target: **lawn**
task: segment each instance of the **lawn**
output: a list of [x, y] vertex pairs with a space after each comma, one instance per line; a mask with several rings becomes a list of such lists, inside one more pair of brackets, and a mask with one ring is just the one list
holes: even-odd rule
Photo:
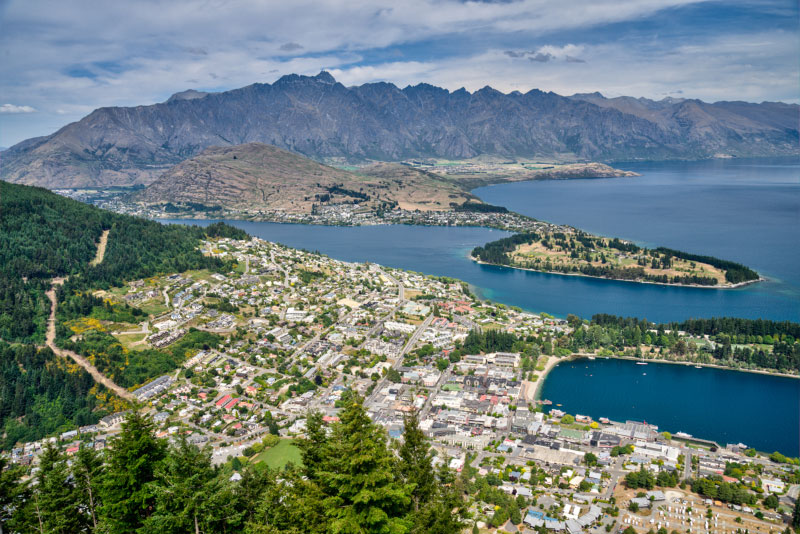
[[252, 459], [253, 464], [263, 464], [272, 469], [280, 469], [287, 465], [290, 461], [296, 465], [302, 465], [300, 450], [296, 447], [291, 439], [282, 439], [277, 445], [261, 452]]

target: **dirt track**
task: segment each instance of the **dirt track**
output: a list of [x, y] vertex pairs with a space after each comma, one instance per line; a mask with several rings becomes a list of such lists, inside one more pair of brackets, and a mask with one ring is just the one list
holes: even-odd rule
[[94, 266], [99, 265], [103, 261], [108, 241], [110, 230], [104, 230], [100, 238], [95, 258], [90, 262], [90, 266]]
[[120, 397], [130, 401], [135, 402], [136, 400], [135, 396], [127, 390], [116, 384], [110, 379], [104, 375], [84, 357], [72, 351], [61, 349], [55, 345], [55, 337], [56, 313], [57, 301], [55, 291], [55, 286], [63, 284], [64, 280], [62, 277], [53, 279], [51, 288], [46, 292], [51, 304], [51, 308], [46, 337], [46, 344], [54, 353], [61, 357], [70, 358], [83, 368], [93, 377], [95, 381], [103, 385], [107, 388], [113, 391]]
[[[57, 355], [64, 358], [70, 358], [87, 371], [96, 382], [115, 392], [119, 397], [135, 402], [135, 396], [104, 375], [84, 357], [72, 351], [62, 349], [55, 345], [56, 329], [56, 317], [57, 301], [55, 287], [64, 284], [64, 278], [53, 278], [51, 287], [46, 294], [51, 303], [51, 307], [46, 336], [46, 345]], [[95, 258], [89, 264], [95, 267], [103, 261], [108, 240], [109, 230], [105, 230], [102, 234], [98, 246]]]

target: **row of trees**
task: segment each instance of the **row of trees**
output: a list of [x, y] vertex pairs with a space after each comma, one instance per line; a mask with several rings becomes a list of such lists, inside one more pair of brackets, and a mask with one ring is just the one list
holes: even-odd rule
[[755, 280], [759, 278], [758, 273], [743, 265], [735, 262], [724, 260], [710, 256], [701, 255], [688, 253], [663, 247], [657, 247], [655, 251], [669, 257], [675, 257], [683, 260], [707, 264], [726, 271], [726, 280], [730, 283], [738, 283]]
[[[698, 350], [679, 337], [679, 330], [697, 336], [707, 335], [717, 343], [707, 354], [716, 360], [737, 362], [780, 371], [800, 371], [800, 324], [795, 323], [731, 318], [694, 319], [666, 324], [654, 324], [645, 319], [627, 318], [604, 314], [593, 315], [588, 329], [576, 330], [572, 337], [572, 349], [586, 348], [593, 349], [604, 347], [621, 349], [642, 344], [667, 348], [680, 355]], [[756, 347], [736, 347], [734, 344], [771, 344], [772, 348]]]
[[209, 449], [189, 444], [183, 436], [171, 445], [156, 437], [153, 422], [139, 413], [132, 413], [123, 424], [122, 432], [112, 440], [104, 455], [84, 448], [70, 461], [54, 447], [44, 450], [34, 484], [23, 483], [21, 467], [0, 470], [0, 532], [99, 533], [183, 534], [193, 532], [268, 534], [289, 533], [415, 533], [450, 534], [463, 530], [466, 514], [463, 484], [444, 465], [434, 470], [432, 453], [414, 415], [406, 420], [403, 443], [393, 450], [383, 429], [370, 421], [359, 398], [350, 398], [339, 422], [326, 429], [319, 414], [309, 414], [307, 438], [301, 440], [302, 466], [288, 466], [282, 473], [259, 467], [245, 467], [239, 480], [232, 483], [229, 469], [213, 466]]

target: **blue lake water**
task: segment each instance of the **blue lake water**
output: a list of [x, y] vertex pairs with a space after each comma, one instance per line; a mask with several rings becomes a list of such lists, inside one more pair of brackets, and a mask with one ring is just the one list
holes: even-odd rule
[[645, 367], [628, 360], [580, 359], [560, 363], [551, 371], [542, 387], [541, 397], [563, 405], [559, 408], [568, 413], [610, 418], [617, 421], [636, 420], [658, 425], [661, 431], [686, 432], [700, 438], [715, 440], [721, 444], [741, 442], [764, 452], [778, 451], [791, 456], [800, 455], [800, 379], [755, 374], [712, 368], [695, 369], [689, 366], [650, 363]]
[[430, 274], [455, 277], [470, 283], [480, 296], [533, 311], [549, 313], [563, 317], [570, 313], [588, 318], [597, 313], [633, 316], [661, 322], [697, 317], [728, 316], [800, 321], [800, 163], [795, 160], [723, 160], [696, 162], [642, 163], [617, 166], [640, 172], [641, 177], [631, 178], [526, 182], [483, 187], [474, 192], [484, 200], [544, 220], [567, 224], [604, 235], [626, 238], [645, 245], [662, 246], [739, 261], [767, 276], [768, 281], [732, 290], [672, 287], [539, 273], [475, 264], [466, 257], [472, 248], [508, 234], [487, 229], [397, 226], [335, 227], [228, 221], [256, 236], [295, 247], [315, 250], [346, 261], [368, 261]]

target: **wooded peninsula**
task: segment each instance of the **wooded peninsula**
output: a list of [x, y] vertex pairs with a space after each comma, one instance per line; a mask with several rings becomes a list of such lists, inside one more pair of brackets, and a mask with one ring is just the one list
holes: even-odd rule
[[520, 233], [474, 248], [471, 255], [474, 260], [485, 263], [544, 272], [673, 285], [724, 288], [737, 287], [762, 280], [757, 272], [741, 264], [709, 256], [693, 254], [662, 247], [647, 249], [628, 241], [591, 235], [579, 230], [560, 227], [553, 230]]

